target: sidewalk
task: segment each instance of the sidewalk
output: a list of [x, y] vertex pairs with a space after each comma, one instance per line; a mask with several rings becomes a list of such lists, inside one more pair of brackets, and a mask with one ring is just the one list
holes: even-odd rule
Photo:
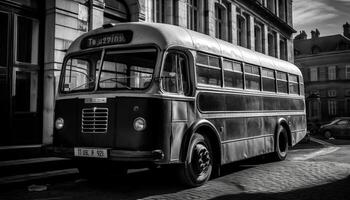
[[41, 145], [29, 145], [25, 146], [17, 146], [1, 147], [0, 152], [0, 186], [4, 187], [6, 185], [15, 185], [28, 184], [51, 180], [73, 177], [78, 175], [78, 170], [76, 169], [72, 160], [68, 159], [53, 157], [48, 157], [43, 149]]

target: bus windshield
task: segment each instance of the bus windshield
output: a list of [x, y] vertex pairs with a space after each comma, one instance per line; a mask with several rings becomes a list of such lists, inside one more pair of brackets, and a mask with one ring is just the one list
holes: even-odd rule
[[[67, 93], [81, 91], [93, 91], [97, 85], [97, 90], [125, 90], [144, 89], [148, 87], [152, 79], [157, 59], [157, 51], [154, 49], [140, 49], [138, 50], [106, 50], [103, 56], [101, 52], [87, 53], [80, 55], [70, 57], [66, 63], [64, 79], [63, 80], [63, 92]], [[101, 58], [103, 58], [101, 70], [99, 68], [101, 65]]]

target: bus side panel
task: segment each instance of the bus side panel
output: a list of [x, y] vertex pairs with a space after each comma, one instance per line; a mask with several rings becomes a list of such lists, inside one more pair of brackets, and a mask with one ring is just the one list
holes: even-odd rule
[[267, 153], [266, 151], [265, 144], [266, 139], [270, 137], [271, 136], [266, 136], [264, 137], [256, 138], [234, 141], [222, 144], [222, 164], [230, 163], [231, 162], [245, 159], [259, 155]]
[[291, 133], [292, 139], [292, 146], [293, 146], [303, 139], [305, 137], [306, 133], [306, 116], [304, 115], [298, 115], [294, 116], [288, 116], [287, 119]]
[[170, 161], [172, 162], [176, 162], [180, 161], [180, 157], [181, 147], [183, 140], [184, 136], [190, 125], [194, 120], [195, 119], [194, 106], [194, 101], [179, 101], [173, 100], [172, 103], [172, 127], [171, 148], [171, 156]]
[[272, 124], [276, 122], [275, 118], [267, 119], [264, 117], [253, 117], [245, 118], [229, 118], [223, 119], [224, 123], [224, 131], [221, 135], [222, 141], [222, 163], [228, 163], [234, 161], [240, 160], [259, 155], [267, 153], [273, 151], [273, 140], [271, 141], [273, 137], [274, 126]]

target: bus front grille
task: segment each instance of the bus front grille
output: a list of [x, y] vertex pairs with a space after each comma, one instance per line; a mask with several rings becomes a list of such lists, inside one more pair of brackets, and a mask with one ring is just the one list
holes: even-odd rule
[[100, 108], [95, 107], [91, 108], [86, 108], [82, 110], [82, 133], [107, 133], [108, 119], [108, 108]]

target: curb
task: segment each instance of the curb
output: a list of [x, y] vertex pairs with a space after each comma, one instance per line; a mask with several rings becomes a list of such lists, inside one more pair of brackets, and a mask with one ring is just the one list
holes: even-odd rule
[[326, 147], [334, 147], [337, 146], [333, 144], [319, 139], [312, 137], [310, 137], [310, 140], [314, 142], [318, 143]]
[[0, 180], [0, 184], [1, 188], [0, 190], [3, 190], [10, 187], [17, 187], [37, 183], [35, 184], [42, 183], [46, 184], [50, 183], [65, 180], [76, 178], [80, 175], [79, 174], [78, 169], [74, 168], [70, 168], [70, 169], [57, 170], [38, 173], [24, 174], [5, 177], [1, 177]]
[[313, 137], [310, 137], [310, 141], [317, 143], [323, 146], [323, 147], [316, 151], [310, 153], [306, 153], [295, 157], [289, 160], [294, 161], [304, 161], [308, 160], [317, 156], [321, 156], [324, 155], [329, 154], [336, 151], [340, 149], [340, 147], [338, 147], [335, 145]]

